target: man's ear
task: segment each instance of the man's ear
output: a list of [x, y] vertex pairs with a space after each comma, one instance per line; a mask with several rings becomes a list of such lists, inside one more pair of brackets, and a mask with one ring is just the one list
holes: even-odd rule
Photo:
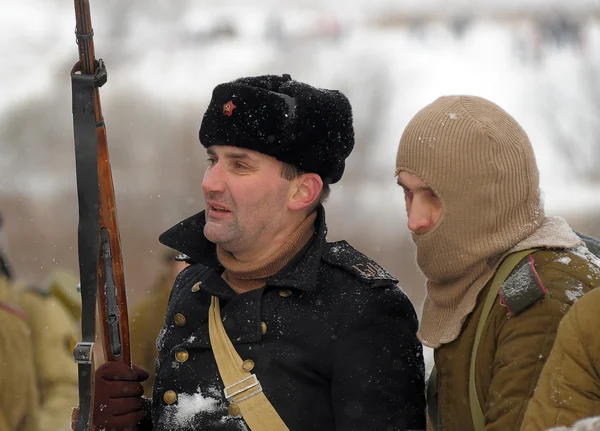
[[323, 183], [321, 177], [315, 173], [305, 173], [295, 179], [295, 186], [293, 187], [291, 195], [288, 202], [288, 209], [296, 211], [314, 206], [320, 195], [323, 188]]

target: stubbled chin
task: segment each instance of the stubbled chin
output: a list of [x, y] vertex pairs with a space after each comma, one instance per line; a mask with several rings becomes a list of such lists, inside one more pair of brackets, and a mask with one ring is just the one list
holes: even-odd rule
[[227, 232], [226, 227], [221, 224], [218, 220], [212, 221], [214, 220], [207, 220], [204, 229], [204, 236], [210, 241], [217, 244], [223, 242], [224, 237], [227, 236]]
[[217, 220], [211, 219], [209, 218], [206, 222], [204, 229], [205, 235], [207, 232], [211, 232], [220, 231], [224, 229], [223, 224], [221, 220]]

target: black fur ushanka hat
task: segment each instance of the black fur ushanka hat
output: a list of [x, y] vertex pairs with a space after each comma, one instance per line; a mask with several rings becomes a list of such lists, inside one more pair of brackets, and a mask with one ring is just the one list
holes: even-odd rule
[[340, 91], [316, 88], [294, 80], [287, 74], [282, 76], [270, 75], [244, 78], [218, 85], [213, 91], [212, 98], [203, 118], [199, 134], [201, 144], [207, 148], [214, 145], [224, 145], [245, 148], [263, 153], [286, 163], [295, 165], [305, 171], [319, 174], [324, 183], [331, 184], [341, 179], [345, 166], [345, 160], [354, 148], [354, 134], [351, 105], [347, 99]]

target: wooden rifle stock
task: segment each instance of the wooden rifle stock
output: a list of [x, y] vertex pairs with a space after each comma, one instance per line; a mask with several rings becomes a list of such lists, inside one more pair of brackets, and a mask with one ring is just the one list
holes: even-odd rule
[[75, 0], [76, 30], [79, 59], [71, 71], [73, 86], [73, 111], [79, 211], [79, 224], [78, 245], [82, 301], [82, 341], [75, 350], [74, 357], [79, 366], [80, 407], [76, 431], [92, 429], [94, 363], [92, 354], [95, 329], [95, 304], [97, 299], [102, 335], [103, 350], [106, 361], [120, 361], [131, 367], [130, 341], [127, 302], [113, 182], [107, 142], [106, 130], [100, 104], [99, 87], [106, 82], [106, 70], [102, 60], [96, 60], [93, 39], [89, 0]]

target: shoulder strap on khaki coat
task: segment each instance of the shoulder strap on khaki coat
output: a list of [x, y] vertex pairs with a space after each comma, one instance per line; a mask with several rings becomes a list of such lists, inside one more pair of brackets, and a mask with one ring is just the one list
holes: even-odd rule
[[249, 372], [254, 365], [248, 361], [243, 361], [235, 349], [223, 326], [218, 298], [213, 296], [209, 310], [209, 333], [212, 349], [221, 378], [225, 386], [225, 396], [229, 404], [229, 413], [233, 416], [241, 415], [251, 431], [290, 431], [264, 393], [256, 375]]
[[483, 431], [485, 424], [484, 415], [478, 397], [476, 387], [476, 360], [478, 347], [485, 324], [502, 285], [506, 279], [523, 258], [538, 249], [529, 249], [513, 253], [506, 257], [496, 272], [484, 304], [482, 312], [477, 328], [470, 363], [469, 394], [472, 419], [475, 431]]

